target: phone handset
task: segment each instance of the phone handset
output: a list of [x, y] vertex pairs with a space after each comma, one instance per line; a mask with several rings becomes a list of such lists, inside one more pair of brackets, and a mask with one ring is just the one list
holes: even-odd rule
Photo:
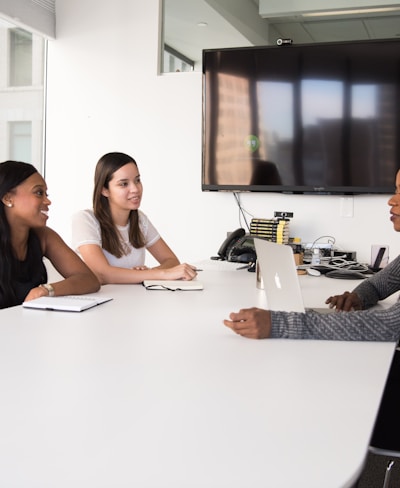
[[219, 250], [218, 251], [218, 259], [222, 260], [226, 260], [227, 258], [229, 249], [242, 237], [245, 235], [245, 231], [243, 228], [239, 228], [232, 232], [231, 232], [221, 245]]

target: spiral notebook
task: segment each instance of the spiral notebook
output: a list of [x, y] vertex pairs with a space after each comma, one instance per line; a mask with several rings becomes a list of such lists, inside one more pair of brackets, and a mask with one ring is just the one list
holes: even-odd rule
[[109, 297], [90, 295], [68, 295], [64, 296], [51, 297], [45, 296], [29, 301], [23, 302], [23, 307], [33, 309], [57, 311], [62, 311], [81, 312], [88, 309], [109, 301], [113, 299]]

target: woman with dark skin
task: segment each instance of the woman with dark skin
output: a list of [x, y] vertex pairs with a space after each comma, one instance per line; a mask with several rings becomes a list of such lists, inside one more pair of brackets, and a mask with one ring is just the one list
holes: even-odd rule
[[[33, 165], [16, 161], [6, 161], [0, 164], [0, 308], [10, 307], [43, 296], [52, 296], [89, 293], [99, 291], [100, 285], [96, 277], [74, 252], [70, 249], [56, 232], [46, 226], [50, 201], [47, 195], [47, 186], [43, 178]], [[53, 284], [47, 283], [47, 273], [42, 257], [48, 258], [58, 272], [65, 278]]]

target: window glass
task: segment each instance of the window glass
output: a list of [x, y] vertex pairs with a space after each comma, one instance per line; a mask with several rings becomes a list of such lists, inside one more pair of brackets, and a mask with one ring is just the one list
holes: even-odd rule
[[27, 86], [32, 85], [32, 34], [20, 28], [9, 29], [10, 42], [9, 40], [10, 53], [9, 74], [10, 82], [10, 86]]
[[9, 123], [9, 132], [10, 138], [9, 142], [10, 152], [10, 159], [21, 161], [31, 161], [32, 145], [32, 126], [31, 122], [27, 121], [19, 122], [15, 121]]

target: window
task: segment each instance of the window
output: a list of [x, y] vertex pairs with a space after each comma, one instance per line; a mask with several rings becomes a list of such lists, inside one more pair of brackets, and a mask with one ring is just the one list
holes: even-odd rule
[[32, 145], [32, 123], [28, 121], [26, 122], [19, 122], [15, 121], [9, 123], [9, 137], [10, 159], [21, 161], [29, 162], [31, 161]]
[[43, 138], [44, 116], [45, 68], [46, 41], [43, 37], [18, 27], [0, 18], [0, 161], [15, 159], [33, 164], [39, 171], [43, 172], [44, 162], [44, 142]]
[[9, 82], [10, 86], [27, 86], [32, 85], [32, 34], [20, 28], [9, 29], [9, 35], [10, 39], [9, 43], [10, 53], [9, 60], [10, 58], [9, 67]]

